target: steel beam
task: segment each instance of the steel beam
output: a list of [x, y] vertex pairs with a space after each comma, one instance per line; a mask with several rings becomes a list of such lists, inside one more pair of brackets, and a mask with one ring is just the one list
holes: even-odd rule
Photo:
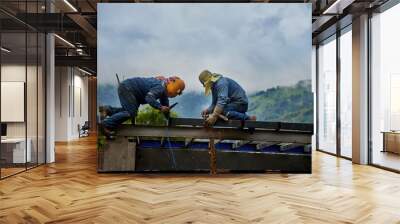
[[354, 0], [335, 0], [337, 1], [332, 1], [332, 5], [331, 3], [323, 13], [324, 14], [342, 14], [345, 9], [354, 2], [356, 1]]
[[276, 143], [270, 142], [261, 142], [263, 143], [259, 143], [256, 145], [256, 149], [258, 150], [262, 150], [264, 148], [274, 145], [276, 145]]
[[240, 141], [239, 141], [233, 144], [233, 149], [236, 149], [244, 145], [251, 143], [253, 141], [246, 141], [242, 140]]
[[298, 131], [310, 133], [312, 134], [313, 132], [313, 124], [311, 123], [290, 123], [280, 122], [280, 128], [279, 130], [297, 131]]
[[97, 36], [97, 31], [95, 27], [94, 28], [85, 17], [78, 13], [79, 14], [68, 14], [67, 16], [72, 20], [78, 25], [87, 33], [89, 37], [86, 41], [92, 46], [96, 46]]
[[[218, 120], [214, 127], [242, 128], [259, 129], [273, 130], [277, 131], [282, 130], [296, 131], [300, 131], [312, 133], [313, 131], [313, 124], [309, 123], [297, 123], [275, 122], [253, 121], [245, 121], [243, 122], [239, 120], [230, 120], [226, 121]], [[175, 126], [195, 126], [204, 127], [204, 119], [184, 118], [171, 118], [169, 122], [170, 126], [174, 127]]]
[[[243, 127], [250, 128], [262, 128], [266, 129], [275, 130], [279, 129], [279, 122], [259, 122], [249, 121], [243, 122], [239, 120], [230, 120], [226, 121], [218, 120], [214, 126], [217, 127], [222, 127], [239, 128]], [[186, 118], [171, 118], [170, 121], [170, 126], [204, 126], [204, 120], [202, 119]]]
[[154, 126], [143, 126], [121, 125], [116, 134], [117, 136], [128, 137], [140, 136], [141, 137], [152, 137], [156, 136], [161, 137], [180, 137], [185, 138], [208, 139], [212, 138], [217, 139], [242, 140], [255, 141], [260, 141], [284, 143], [292, 143], [311, 144], [311, 133], [298, 132], [292, 131], [282, 131], [258, 130], [253, 132], [245, 129], [227, 128], [212, 128], [190, 127], [176, 127]]
[[87, 67], [94, 71], [96, 71], [96, 58], [91, 56], [55, 56], [55, 62], [56, 66], [74, 66]]
[[306, 145], [300, 144], [287, 143], [283, 143], [281, 144], [280, 145], [280, 151], [285, 151], [296, 148], [300, 146], [302, 147], [306, 147]]
[[75, 31], [79, 31], [83, 29], [77, 24], [73, 20], [66, 16], [69, 14], [55, 13], [17, 13], [16, 17], [33, 27], [43, 32], [56, 32]]
[[[284, 173], [311, 173], [311, 154], [298, 154], [276, 153], [245, 152], [235, 151], [226, 151], [216, 150], [216, 167], [219, 172], [225, 171], [252, 172], [278, 171]], [[139, 149], [136, 150], [136, 163], [135, 172], [206, 172], [210, 171], [210, 160], [207, 149], [190, 150], [184, 149]]]

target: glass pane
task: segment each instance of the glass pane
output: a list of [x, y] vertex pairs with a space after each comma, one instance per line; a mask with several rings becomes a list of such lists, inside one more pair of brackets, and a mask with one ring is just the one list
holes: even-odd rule
[[318, 51], [318, 113], [319, 117], [318, 128], [318, 146], [320, 150], [322, 150], [333, 153], [336, 153], [336, 41], [334, 36], [329, 41], [319, 46]]
[[1, 144], [1, 164], [2, 168], [1, 172], [3, 177], [25, 170], [26, 161], [30, 161], [32, 151], [26, 150], [26, 133], [25, 110], [26, 71], [26, 35], [24, 31], [19, 33], [2, 33], [1, 36], [2, 53], [1, 62], [1, 119], [3, 128]]
[[340, 110], [341, 132], [341, 155], [351, 158], [352, 156], [352, 34], [351, 30], [341, 35], [340, 40], [340, 70], [341, 68], [340, 77]]
[[27, 106], [27, 141], [28, 145], [27, 149], [31, 151], [30, 156], [31, 157], [28, 161], [28, 168], [33, 167], [37, 165], [38, 155], [37, 151], [38, 149], [37, 138], [38, 126], [37, 121], [38, 123], [37, 115], [38, 117], [37, 108], [37, 97], [38, 99], [37, 92], [37, 82], [38, 66], [37, 68], [38, 60], [38, 48], [37, 50], [38, 42], [38, 37], [36, 32], [28, 32], [27, 35], [27, 70], [27, 80], [26, 84], [27, 88], [26, 100]]
[[38, 75], [37, 79], [38, 83], [38, 144], [38, 163], [41, 164], [45, 163], [45, 61], [46, 57], [45, 50], [45, 35], [41, 33], [38, 36]]
[[372, 88], [371, 110], [372, 127], [372, 162], [378, 165], [398, 170], [400, 170], [400, 113], [399, 109], [400, 83], [400, 65], [399, 61], [400, 43], [400, 32], [398, 32], [398, 21], [400, 21], [400, 5], [397, 5], [392, 8], [380, 14], [375, 15], [372, 19], [372, 66], [372, 78], [371, 82]]
[[[316, 62], [317, 64], [316, 57], [316, 51], [317, 53], [316, 47], [314, 44], [312, 47], [311, 69], [312, 75], [312, 83], [313, 101], [313, 112], [314, 112], [313, 116], [313, 120], [316, 121], [316, 105], [317, 107], [316, 98], [316, 76], [317, 72], [316, 71]], [[312, 150], [315, 150], [316, 148], [316, 134], [315, 130], [317, 130], [317, 122], [313, 122], [314, 134], [312, 137]]]

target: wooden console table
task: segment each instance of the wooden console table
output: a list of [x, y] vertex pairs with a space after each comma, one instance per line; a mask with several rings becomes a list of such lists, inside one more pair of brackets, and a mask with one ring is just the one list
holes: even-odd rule
[[[24, 164], [27, 162], [31, 162], [32, 153], [31, 152], [31, 145], [32, 143], [30, 138], [24, 139], [26, 138], [8, 138], [4, 139], [1, 139], [1, 151], [2, 149], [1, 158], [0, 159], [3, 160], [2, 164]], [[25, 141], [27, 141], [27, 145]]]
[[400, 131], [390, 131], [386, 132], [382, 132], [383, 134], [383, 152], [390, 152], [398, 154], [400, 154]]

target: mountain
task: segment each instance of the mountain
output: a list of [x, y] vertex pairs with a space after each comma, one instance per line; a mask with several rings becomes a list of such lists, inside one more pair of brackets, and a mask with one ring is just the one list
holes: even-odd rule
[[[303, 80], [292, 86], [279, 86], [261, 91], [255, 93], [249, 96], [249, 109], [248, 114], [252, 115], [256, 115], [258, 120], [267, 121], [297, 122], [302, 123], [313, 123], [313, 95], [311, 91], [311, 80]], [[182, 95], [175, 98], [176, 99], [171, 99], [171, 104], [178, 101], [178, 105], [173, 110], [179, 117], [194, 118], [200, 118], [200, 112], [210, 104], [211, 100], [211, 96], [208, 97], [204, 96], [203, 92], [196, 92], [186, 92]], [[98, 99], [99, 105], [106, 105], [119, 106], [119, 101], [116, 86], [108, 84], [104, 85], [99, 84], [98, 89]]]
[[311, 91], [311, 80], [303, 80], [292, 86], [279, 86], [255, 93], [249, 97], [250, 104], [248, 113], [257, 116], [258, 120], [271, 121], [297, 122], [304, 123], [313, 123], [313, 95]]

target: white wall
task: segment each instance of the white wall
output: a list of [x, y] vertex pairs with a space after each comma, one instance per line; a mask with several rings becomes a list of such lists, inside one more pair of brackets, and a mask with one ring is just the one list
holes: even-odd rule
[[69, 71], [67, 67], [56, 67], [55, 70], [55, 141], [68, 141], [68, 136], [69, 128], [68, 124], [69, 110], [68, 112], [69, 105], [68, 103], [69, 99], [68, 90], [70, 82], [70, 77], [67, 72]]
[[75, 68], [69, 67], [56, 67], [56, 80], [55, 87], [56, 85], [55, 98], [55, 139], [57, 141], [70, 141], [79, 138], [78, 125], [83, 125], [85, 121], [88, 121], [88, 77]]
[[[44, 80], [43, 81], [44, 76], [41, 66], [37, 67], [28, 65], [27, 67], [23, 64], [5, 64], [1, 66], [1, 81], [22, 82], [26, 83], [26, 105], [22, 109], [24, 114], [26, 111], [26, 121], [20, 122], [6, 122], [7, 126], [7, 138], [25, 138], [25, 134], [29, 140], [32, 153], [32, 161], [35, 162], [37, 157], [40, 163], [44, 162], [45, 145], [44, 138], [45, 133], [44, 128], [45, 123], [44, 116]], [[10, 108], [1, 108], [1, 110], [10, 110]], [[1, 97], [7, 97], [6, 95]]]
[[[1, 81], [6, 81], [4, 82], [11, 81], [26, 82], [25, 78], [26, 74], [26, 70], [27, 68], [28, 76], [27, 99], [27, 109], [28, 131], [28, 138], [30, 132], [29, 130], [32, 126], [32, 130], [36, 130], [36, 122], [37, 118], [36, 109], [37, 105], [36, 92], [36, 83], [37, 81], [32, 78], [30, 74], [36, 74], [36, 66], [31, 66], [25, 67], [25, 65], [19, 65], [13, 64], [15, 65], [3, 65], [1, 68]], [[25, 122], [7, 122], [7, 133], [8, 137], [25, 137]], [[0, 108], [3, 110], [7, 110], [7, 108]], [[34, 111], [35, 113], [31, 112]]]
[[[18, 81], [25, 82], [26, 69], [25, 65], [4, 65], [2, 66], [1, 67], [1, 81]], [[23, 122], [8, 122], [7, 125], [7, 137], [25, 137], [25, 123]], [[1, 110], [5, 110], [8, 108], [1, 108]], [[28, 70], [30, 69], [29, 67]]]

